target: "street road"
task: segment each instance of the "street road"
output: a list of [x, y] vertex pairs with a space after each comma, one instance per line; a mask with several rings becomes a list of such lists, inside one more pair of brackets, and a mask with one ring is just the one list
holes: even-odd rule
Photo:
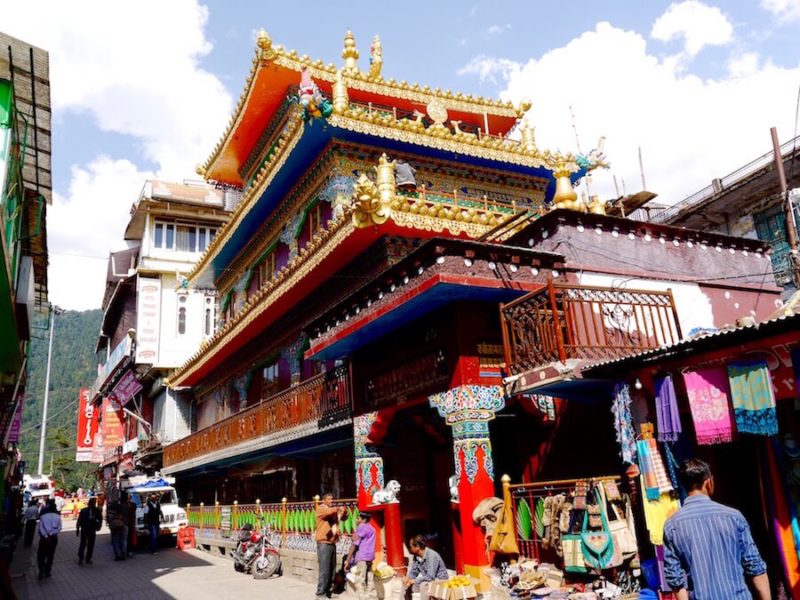
[[78, 539], [75, 534], [74, 522], [65, 520], [56, 553], [52, 577], [39, 581], [36, 563], [36, 541], [31, 549], [23, 548], [21, 538], [11, 566], [12, 583], [19, 600], [90, 600], [95, 599], [112, 600], [187, 599], [240, 600], [244, 598], [279, 598], [283, 600], [308, 600], [315, 596], [313, 586], [288, 577], [282, 577], [258, 581], [249, 576], [235, 572], [229, 559], [214, 556], [195, 550], [181, 551], [174, 548], [162, 548], [157, 555], [139, 553], [125, 561], [114, 562], [109, 533], [106, 528], [99, 532], [92, 565], [79, 566], [77, 560]]

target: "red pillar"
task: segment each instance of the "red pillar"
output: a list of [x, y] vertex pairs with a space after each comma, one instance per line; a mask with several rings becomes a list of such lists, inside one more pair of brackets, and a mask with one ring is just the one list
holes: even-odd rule
[[458, 483], [459, 499], [459, 518], [461, 538], [461, 554], [463, 561], [463, 573], [485, 581], [484, 570], [490, 563], [482, 530], [473, 522], [472, 515], [475, 508], [482, 499], [494, 496], [494, 470], [488, 424], [505, 404], [503, 389], [499, 386], [461, 385], [443, 393], [430, 396], [429, 401], [452, 428], [455, 476]]
[[404, 575], [406, 570], [401, 520], [400, 515], [400, 507], [399, 502], [383, 505], [385, 538], [386, 542], [385, 553], [387, 563], [391, 566], [400, 574]]

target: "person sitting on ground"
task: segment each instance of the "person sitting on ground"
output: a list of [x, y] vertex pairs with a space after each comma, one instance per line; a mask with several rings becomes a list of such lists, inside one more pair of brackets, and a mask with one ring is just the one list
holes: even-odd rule
[[420, 600], [427, 600], [431, 581], [447, 580], [449, 576], [443, 560], [437, 552], [427, 547], [425, 540], [420, 534], [410, 539], [409, 549], [413, 557], [407, 576], [403, 580], [407, 599], [411, 598], [412, 591], [420, 591]]

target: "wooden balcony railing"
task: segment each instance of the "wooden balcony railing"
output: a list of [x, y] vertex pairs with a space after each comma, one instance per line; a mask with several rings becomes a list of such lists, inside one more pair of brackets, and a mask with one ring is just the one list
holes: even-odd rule
[[166, 467], [250, 440], [296, 426], [316, 423], [320, 428], [352, 416], [352, 394], [349, 367], [344, 365], [316, 376], [262, 401], [164, 448], [163, 463]]
[[654, 291], [597, 287], [555, 283], [550, 281], [546, 288], [529, 294], [500, 308], [506, 362], [511, 373], [518, 374], [555, 362], [565, 362], [569, 359], [600, 360], [620, 357], [674, 343], [682, 339], [680, 327], [671, 291]]

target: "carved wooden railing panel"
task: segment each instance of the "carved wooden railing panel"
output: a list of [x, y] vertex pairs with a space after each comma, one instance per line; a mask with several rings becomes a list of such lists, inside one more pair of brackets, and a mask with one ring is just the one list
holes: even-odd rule
[[507, 364], [512, 374], [518, 374], [557, 361], [564, 362], [569, 359], [600, 360], [615, 358], [677, 342], [682, 338], [673, 297], [671, 291], [633, 290], [551, 283], [547, 287], [501, 307], [501, 318]]
[[352, 389], [348, 366], [339, 366], [261, 401], [261, 402], [164, 448], [163, 465], [169, 466], [256, 438], [300, 425], [316, 423], [320, 428], [348, 418], [352, 415]]

